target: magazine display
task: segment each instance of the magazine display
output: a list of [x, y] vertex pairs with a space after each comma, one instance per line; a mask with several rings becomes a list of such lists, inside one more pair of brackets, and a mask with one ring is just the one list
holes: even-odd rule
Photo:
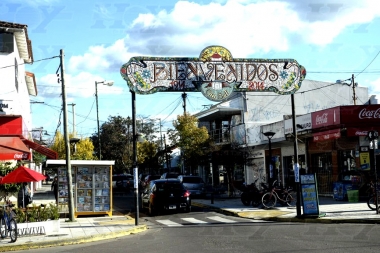
[[[68, 204], [68, 191], [67, 172], [67, 168], [65, 167], [61, 167], [63, 168], [58, 168], [58, 200], [60, 204]], [[73, 179], [74, 181], [74, 176]]]
[[92, 211], [96, 212], [105, 211], [110, 211], [110, 171], [109, 167], [95, 166], [88, 166], [84, 167], [78, 167], [77, 170], [76, 180], [77, 184], [77, 212], [87, 212]]

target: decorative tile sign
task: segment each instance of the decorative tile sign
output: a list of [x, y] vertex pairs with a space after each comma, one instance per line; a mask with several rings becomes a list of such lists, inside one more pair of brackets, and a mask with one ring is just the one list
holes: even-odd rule
[[148, 57], [144, 56], [133, 57], [126, 63], [122, 66], [120, 71], [123, 78], [127, 83], [131, 91], [140, 94], [151, 94], [159, 91], [166, 92], [202, 92], [204, 96], [213, 101], [222, 101], [227, 99], [235, 92], [274, 92], [281, 95], [294, 94], [300, 87], [306, 75], [306, 69], [300, 65], [293, 59], [255, 59], [233, 58], [229, 50], [221, 46], [208, 46], [200, 54], [199, 58]]

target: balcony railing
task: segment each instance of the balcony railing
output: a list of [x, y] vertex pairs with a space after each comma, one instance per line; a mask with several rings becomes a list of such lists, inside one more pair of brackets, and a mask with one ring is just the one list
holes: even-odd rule
[[209, 132], [210, 135], [217, 145], [218, 144], [229, 144], [230, 142], [230, 135], [228, 130], [224, 129], [217, 129]]

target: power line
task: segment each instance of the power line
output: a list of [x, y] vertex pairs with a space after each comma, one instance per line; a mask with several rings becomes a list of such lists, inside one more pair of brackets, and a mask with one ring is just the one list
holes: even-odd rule
[[[54, 56], [52, 57], [46, 58], [38, 60], [33, 61], [32, 63], [43, 61], [48, 60], [50, 60], [61, 56]], [[2, 69], [10, 67], [14, 67], [17, 65], [12, 64], [14, 65], [3, 66], [5, 67], [0, 67], [0, 69]], [[30, 64], [28, 63], [22, 63], [18, 64], [18, 66], [21, 65]]]

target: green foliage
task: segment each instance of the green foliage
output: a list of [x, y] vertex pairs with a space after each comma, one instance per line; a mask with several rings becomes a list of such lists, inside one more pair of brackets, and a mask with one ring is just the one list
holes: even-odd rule
[[[14, 194], [18, 192], [21, 187], [21, 185], [19, 184], [0, 184], [0, 199], [5, 199], [3, 200], [7, 201], [9, 200], [9, 196]], [[12, 166], [12, 163], [8, 162], [4, 162], [6, 163], [0, 163], [0, 176], [2, 176], [2, 177], [6, 175], [12, 171], [20, 165], [20, 164], [15, 165], [17, 166]]]
[[171, 141], [173, 145], [180, 147], [182, 151], [187, 162], [192, 166], [198, 165], [201, 157], [208, 154], [212, 146], [212, 142], [209, 137], [206, 127], [198, 128], [198, 119], [194, 116], [187, 113], [183, 115], [179, 115], [173, 123], [175, 130], [170, 130], [168, 133]]
[[59, 219], [59, 212], [58, 207], [54, 204], [50, 203], [49, 205], [42, 206], [40, 205], [38, 206], [34, 204], [31, 208], [26, 209], [18, 208], [13, 209], [16, 215], [16, 219], [17, 223], [34, 222], [40, 221], [55, 220]]
[[[133, 131], [132, 120], [130, 117], [124, 118], [120, 116], [110, 116], [107, 122], [103, 123], [100, 128], [101, 155], [103, 160], [114, 160], [115, 164], [113, 168], [115, 173], [122, 173], [126, 172], [131, 173], [133, 158]], [[144, 135], [145, 139], [145, 143], [138, 143], [137, 147], [138, 163], [140, 168], [148, 165], [153, 166], [158, 166], [157, 162], [153, 162], [155, 156], [157, 152], [157, 146], [155, 142], [156, 137], [153, 133], [157, 132], [157, 127], [155, 127], [154, 120], [140, 117], [141, 118], [136, 120], [136, 132]], [[99, 156], [99, 137], [97, 132], [91, 136], [92, 143], [94, 143], [96, 156]]]
[[[96, 160], [97, 158], [93, 154], [94, 150], [94, 146], [90, 138], [84, 138], [79, 140], [79, 142], [75, 144], [76, 147], [74, 152], [74, 144], [70, 144], [70, 156], [71, 160]], [[64, 135], [63, 135], [59, 132], [57, 132], [54, 139], [54, 142], [50, 148], [58, 153], [58, 159], [66, 159], [66, 153], [65, 140]], [[70, 139], [74, 137], [73, 133], [69, 134], [69, 139]]]

